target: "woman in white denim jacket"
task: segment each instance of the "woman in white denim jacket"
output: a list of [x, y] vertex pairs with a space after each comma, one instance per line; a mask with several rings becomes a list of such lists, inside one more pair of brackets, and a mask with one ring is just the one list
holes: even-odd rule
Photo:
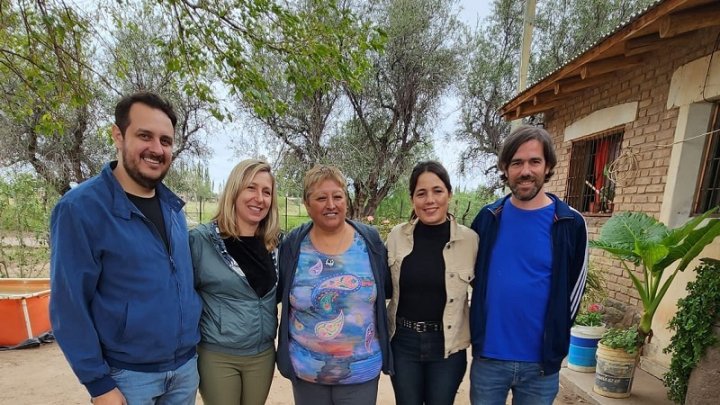
[[413, 208], [411, 221], [395, 226], [387, 238], [388, 257], [393, 287], [393, 295], [388, 307], [391, 342], [396, 372], [392, 379], [397, 404], [405, 405], [426, 404], [439, 405], [452, 404], [467, 367], [466, 349], [470, 344], [468, 288], [474, 277], [475, 259], [478, 247], [478, 236], [474, 231], [458, 223], [447, 213], [453, 190], [446, 170], [439, 162], [427, 161], [415, 165], [410, 178], [410, 192]]

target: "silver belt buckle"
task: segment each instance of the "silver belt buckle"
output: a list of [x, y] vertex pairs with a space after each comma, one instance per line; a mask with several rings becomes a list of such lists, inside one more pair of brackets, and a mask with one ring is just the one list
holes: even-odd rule
[[427, 325], [425, 322], [421, 321], [417, 322], [415, 322], [415, 327], [413, 328], [417, 331], [416, 332], [422, 333], [427, 332]]

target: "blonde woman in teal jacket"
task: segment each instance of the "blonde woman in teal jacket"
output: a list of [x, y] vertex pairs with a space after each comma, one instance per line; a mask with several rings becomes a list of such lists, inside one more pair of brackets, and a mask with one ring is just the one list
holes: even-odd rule
[[275, 351], [274, 342], [277, 326], [276, 292], [278, 279], [275, 253], [280, 233], [275, 184], [269, 165], [262, 160], [241, 161], [231, 172], [219, 202], [218, 212], [212, 222], [201, 225], [190, 232], [190, 242], [195, 278], [195, 285], [203, 301], [203, 310], [201, 320], [201, 341], [198, 347], [198, 368], [200, 376], [200, 393], [206, 405], [223, 404], [263, 405], [268, 395], [274, 371]]

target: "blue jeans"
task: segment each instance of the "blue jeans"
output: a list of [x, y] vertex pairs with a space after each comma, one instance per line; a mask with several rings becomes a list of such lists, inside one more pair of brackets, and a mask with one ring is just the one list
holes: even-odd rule
[[445, 360], [444, 355], [444, 341], [443, 332], [425, 332], [421, 333], [398, 326], [391, 342], [392, 352], [394, 360], [395, 374], [391, 379], [394, 390], [397, 405], [453, 405], [458, 388], [466, 371], [467, 361], [466, 350], [462, 350], [451, 355]]
[[173, 371], [159, 372], [141, 372], [124, 369], [111, 368], [111, 375], [121, 392], [125, 397], [128, 405], [190, 405], [195, 403], [199, 379], [197, 368], [197, 354], [183, 365]]
[[513, 398], [513, 405], [552, 405], [559, 389], [559, 373], [548, 375], [542, 375], [540, 363], [536, 363], [496, 360], [480, 357], [474, 357], [472, 362], [470, 376], [471, 391], [470, 396], [472, 405], [505, 405], [508, 394], [508, 390], [512, 390]]

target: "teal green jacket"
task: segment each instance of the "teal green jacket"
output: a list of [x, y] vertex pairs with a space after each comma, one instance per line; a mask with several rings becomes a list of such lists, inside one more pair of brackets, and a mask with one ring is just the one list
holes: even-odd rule
[[199, 293], [203, 303], [202, 315], [200, 322], [201, 339], [200, 346], [208, 350], [234, 355], [245, 356], [256, 355], [273, 347], [277, 329], [277, 307], [276, 294], [277, 284], [263, 297], [258, 297], [255, 291], [250, 285], [244, 274], [231, 258], [213, 222], [200, 225], [190, 232], [190, 246], [194, 271], [195, 287]]

